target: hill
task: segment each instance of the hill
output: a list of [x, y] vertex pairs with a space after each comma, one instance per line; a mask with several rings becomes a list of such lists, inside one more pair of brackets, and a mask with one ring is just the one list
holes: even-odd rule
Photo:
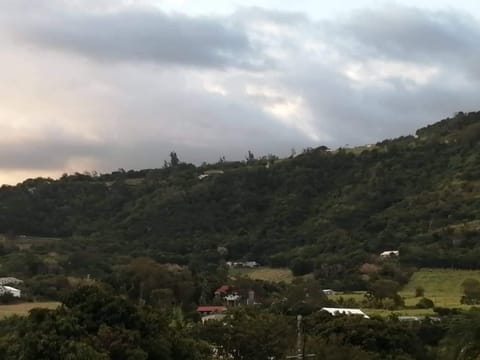
[[[383, 250], [400, 249], [402, 261], [406, 266], [480, 268], [480, 248], [478, 244], [480, 209], [480, 113], [458, 113], [453, 117], [417, 131], [416, 135], [387, 140], [357, 152], [342, 148], [332, 152], [325, 147], [310, 149], [295, 157], [280, 160], [273, 156], [256, 159], [251, 152], [245, 161], [233, 162], [222, 161], [197, 167], [191, 164], [181, 163], [175, 155], [172, 162], [160, 169], [133, 171], [120, 170], [109, 174], [79, 174], [65, 175], [59, 179], [29, 179], [16, 186], [1, 186], [0, 191], [0, 231], [14, 239], [16, 234], [66, 239], [51, 245], [59, 252], [64, 248], [89, 252], [105, 261], [101, 254], [112, 257], [124, 254], [135, 256], [147, 255], [159, 261], [190, 265], [191, 269], [231, 259], [253, 259], [263, 264], [278, 267], [289, 266], [297, 276], [314, 270], [317, 277], [332, 285], [341, 278], [341, 287], [353, 288], [361, 281], [358, 266]], [[216, 251], [220, 246], [227, 251]]]

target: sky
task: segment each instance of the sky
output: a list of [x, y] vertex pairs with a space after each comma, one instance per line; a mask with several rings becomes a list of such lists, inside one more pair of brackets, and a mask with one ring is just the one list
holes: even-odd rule
[[479, 111], [480, 69], [480, 3], [473, 1], [382, 1], [244, 0], [0, 0], [0, 132], [0, 183], [14, 184], [28, 178], [42, 176], [58, 177], [63, 173], [90, 171], [107, 172], [120, 168], [133, 169], [161, 167], [171, 151], [176, 151], [181, 160], [194, 163], [215, 162], [223, 155], [228, 160], [242, 160], [250, 149], [257, 156], [272, 154], [285, 156], [296, 150], [323, 145], [334, 147], [362, 145], [413, 133], [419, 128], [462, 111]]

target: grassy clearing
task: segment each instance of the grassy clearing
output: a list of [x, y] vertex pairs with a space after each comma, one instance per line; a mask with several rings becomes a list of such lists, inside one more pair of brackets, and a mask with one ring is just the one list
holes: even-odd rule
[[372, 316], [376, 316], [387, 317], [391, 315], [402, 316], [435, 316], [438, 315], [434, 313], [433, 309], [407, 309], [397, 310], [393, 311], [385, 309], [362, 309], [367, 315]]
[[15, 239], [9, 239], [5, 234], [0, 234], [0, 243], [6, 245], [13, 245], [17, 246], [21, 250], [26, 250], [30, 249], [33, 245], [47, 245], [57, 241], [62, 240], [60, 238], [46, 237], [41, 237], [22, 235], [15, 236]]
[[[476, 279], [480, 281], [480, 270], [429, 269], [431, 268], [425, 268], [418, 271], [413, 275], [409, 282], [399, 293], [405, 301], [405, 305], [409, 307], [415, 306], [421, 298], [415, 298], [415, 289], [418, 287], [423, 287], [425, 291], [425, 296], [433, 301], [435, 306], [442, 307], [468, 309], [472, 306], [460, 304], [460, 300], [463, 294], [461, 285], [464, 280], [470, 278]], [[406, 309], [393, 311], [382, 309], [363, 309], [368, 315], [387, 316], [394, 314], [399, 315], [424, 316], [435, 315], [432, 309]], [[350, 293], [338, 294], [329, 296], [330, 299], [337, 301], [341, 298], [345, 300], [351, 299], [360, 304], [364, 299], [365, 292], [354, 292]]]
[[21, 316], [28, 315], [29, 311], [35, 308], [52, 309], [56, 309], [61, 304], [58, 302], [28, 302], [30, 303], [25, 303], [6, 305], [0, 305], [0, 318], [2, 318], [14, 315], [19, 315]]
[[281, 282], [290, 283], [293, 281], [294, 277], [290, 269], [282, 268], [275, 268], [262, 267], [258, 268], [249, 269], [245, 268], [234, 268], [230, 270], [230, 276], [235, 277], [242, 276], [246, 276], [252, 279], [256, 280], [260, 280], [274, 282]]
[[[415, 297], [415, 289], [422, 286], [425, 290], [425, 296], [433, 301], [436, 306], [443, 307], [470, 308], [470, 306], [460, 304], [460, 300], [463, 294], [461, 285], [464, 280], [470, 278], [476, 279], [480, 281], [480, 270], [464, 270], [442, 269], [432, 269], [427, 268], [418, 270], [413, 276], [410, 281], [399, 293], [405, 301], [405, 306], [414, 306], [421, 299]], [[360, 303], [364, 298], [365, 292], [355, 292], [353, 293], [339, 294], [330, 296], [331, 299], [338, 300], [342, 297], [344, 300], [352, 299]]]
[[401, 290], [400, 294], [405, 300], [406, 305], [415, 305], [419, 299], [414, 297], [415, 293], [415, 288], [420, 286], [425, 289], [425, 296], [434, 302], [435, 306], [446, 307], [456, 307], [469, 308], [469, 306], [464, 306], [460, 304], [460, 299], [463, 294], [461, 285], [464, 280], [470, 278], [476, 279], [480, 281], [480, 270], [464, 270], [442, 269], [421, 269], [414, 274], [408, 284]]
[[348, 300], [350, 299], [355, 301], [359, 303], [363, 301], [365, 298], [365, 293], [367, 292], [361, 291], [357, 291], [359, 292], [341, 293], [333, 295], [329, 295], [328, 298], [332, 300], [337, 301], [341, 299]]

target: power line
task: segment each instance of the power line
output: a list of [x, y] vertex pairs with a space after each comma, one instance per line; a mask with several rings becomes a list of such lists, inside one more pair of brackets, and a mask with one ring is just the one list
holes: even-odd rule
[[302, 315], [298, 315], [297, 318], [297, 355], [289, 356], [286, 357], [286, 359], [297, 359], [304, 360], [304, 359], [316, 357], [316, 354], [305, 354], [305, 347], [306, 343], [305, 338], [303, 331], [303, 320]]

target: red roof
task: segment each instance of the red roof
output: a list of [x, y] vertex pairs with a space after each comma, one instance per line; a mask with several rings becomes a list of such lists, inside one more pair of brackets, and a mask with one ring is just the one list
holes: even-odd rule
[[216, 290], [215, 289], [215, 294], [220, 293], [218, 294], [223, 294], [228, 292], [230, 290], [230, 286], [228, 285], [223, 285], [220, 287]]
[[198, 306], [196, 310], [196, 311], [201, 313], [208, 312], [223, 312], [227, 310], [228, 309], [224, 306]]

